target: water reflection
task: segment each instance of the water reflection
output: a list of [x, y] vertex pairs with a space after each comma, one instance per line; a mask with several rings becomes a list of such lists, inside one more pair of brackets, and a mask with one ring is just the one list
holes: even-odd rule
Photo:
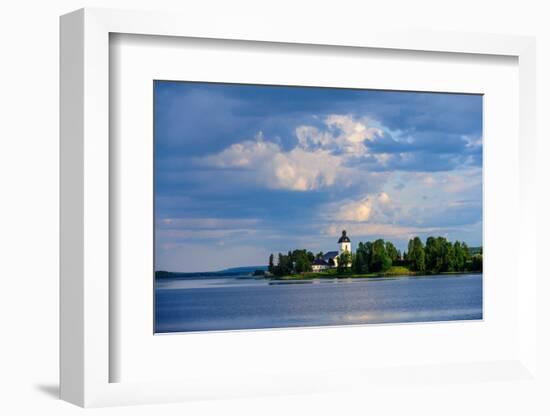
[[156, 284], [156, 332], [173, 332], [269, 328], [383, 323], [415, 322], [482, 319], [482, 275], [462, 275], [400, 278], [352, 279], [337, 280], [331, 279], [320, 279], [298, 284], [272, 284], [269, 280], [245, 278], [163, 279]]

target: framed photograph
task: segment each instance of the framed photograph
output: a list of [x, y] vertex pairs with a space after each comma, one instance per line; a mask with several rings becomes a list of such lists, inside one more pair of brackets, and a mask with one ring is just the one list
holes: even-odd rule
[[482, 130], [483, 96], [479, 94], [412, 92], [339, 88], [236, 84], [154, 80], [155, 333], [464, 320], [482, 320]]
[[527, 242], [535, 240], [532, 179], [534, 172], [534, 39], [521, 37], [472, 34], [383, 32], [331, 33], [319, 29], [307, 32], [246, 23], [237, 34], [229, 23], [206, 28], [188, 16], [86, 9], [61, 17], [61, 397], [82, 407], [277, 394], [350, 390], [367, 385], [372, 392], [398, 378], [404, 386], [437, 382], [536, 381], [536, 269]]

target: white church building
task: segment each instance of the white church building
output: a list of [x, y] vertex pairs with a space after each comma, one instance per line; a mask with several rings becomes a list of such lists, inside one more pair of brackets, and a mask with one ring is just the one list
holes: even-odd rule
[[[338, 260], [340, 255], [345, 252], [351, 254], [352, 250], [351, 241], [344, 229], [338, 241], [338, 251], [330, 251], [324, 254], [323, 259], [315, 259], [312, 265], [312, 271], [317, 272], [329, 268], [333, 268], [338, 266]], [[349, 262], [347, 267], [351, 267], [351, 262]]]

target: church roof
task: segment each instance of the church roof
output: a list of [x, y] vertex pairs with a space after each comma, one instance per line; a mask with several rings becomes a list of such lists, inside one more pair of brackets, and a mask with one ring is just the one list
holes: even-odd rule
[[312, 264], [315, 265], [328, 265], [328, 263], [323, 259], [315, 259]]
[[344, 229], [342, 232], [342, 236], [339, 238], [338, 243], [349, 242], [350, 242], [350, 240], [348, 236], [347, 237], [346, 232]]
[[324, 260], [327, 261], [338, 256], [338, 251], [331, 251], [326, 253], [325, 253], [323, 257]]

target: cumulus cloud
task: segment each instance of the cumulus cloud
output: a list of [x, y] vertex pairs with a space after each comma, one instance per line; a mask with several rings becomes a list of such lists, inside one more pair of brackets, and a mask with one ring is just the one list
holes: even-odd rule
[[343, 220], [350, 221], [354, 221], [359, 222], [366, 221], [370, 218], [373, 208], [373, 201], [368, 197], [358, 201], [349, 202], [342, 204], [339, 208], [337, 212], [337, 217]]
[[263, 135], [260, 131], [254, 140], [249, 140], [233, 144], [221, 152], [217, 154], [205, 157], [203, 160], [204, 164], [222, 168], [254, 168], [273, 158], [273, 156], [281, 152], [280, 147], [275, 143], [263, 140]]
[[358, 120], [349, 115], [343, 115], [333, 114], [326, 117], [323, 121], [323, 129], [307, 125], [298, 126], [295, 131], [299, 146], [305, 149], [322, 149], [341, 154], [342, 153], [354, 156], [365, 156], [368, 152], [368, 148], [366, 142], [371, 142], [378, 137], [382, 137], [384, 133], [380, 128], [370, 126], [370, 122], [365, 119]]
[[368, 127], [365, 121], [362, 122], [354, 120], [352, 116], [346, 115], [337, 115], [333, 114], [328, 116], [325, 120], [325, 124], [330, 128], [340, 130], [340, 136], [346, 140], [353, 143], [359, 143], [367, 140], [372, 141], [375, 137], [384, 135], [381, 129], [374, 127]]
[[332, 155], [327, 151], [319, 150], [309, 152], [299, 148], [295, 148], [289, 152], [281, 152], [274, 155], [271, 161], [263, 167], [263, 173], [266, 177], [267, 181], [272, 187], [292, 190], [297, 191], [305, 191], [318, 189], [334, 185], [338, 177], [348, 170], [342, 166], [342, 161], [339, 157]]
[[[331, 114], [321, 120], [321, 125], [314, 126], [305, 124], [297, 126], [294, 130], [295, 142], [289, 147], [265, 138], [260, 131], [254, 139], [234, 143], [218, 153], [203, 157], [198, 161], [200, 165], [236, 171], [254, 171], [245, 175], [239, 183], [253, 183], [272, 189], [280, 189], [304, 192], [332, 187], [338, 183], [345, 187], [360, 183], [366, 184], [374, 172], [384, 172], [402, 169], [407, 170], [423, 162], [428, 167], [438, 165], [437, 160], [421, 160], [417, 154], [404, 152], [392, 153], [371, 149], [376, 144], [395, 140], [385, 134], [383, 129], [375, 122], [365, 118], [355, 118], [349, 115]], [[420, 178], [423, 185], [429, 188], [440, 186], [448, 193], [457, 193], [469, 186], [459, 174], [455, 177], [450, 176], [443, 181], [424, 171], [413, 174]], [[367, 210], [363, 202], [363, 211]], [[358, 165], [361, 171], [358, 175]]]
[[382, 204], [387, 204], [391, 202], [390, 198], [388, 194], [384, 192], [381, 192], [378, 196], [378, 201]]
[[305, 191], [314, 190], [334, 185], [338, 177], [348, 170], [343, 165], [343, 159], [323, 149], [307, 150], [297, 146], [289, 151], [283, 151], [278, 144], [264, 140], [262, 135], [258, 135], [256, 139], [234, 144], [216, 155], [212, 155], [202, 159], [201, 163], [220, 168], [232, 168], [251, 169], [255, 171], [254, 179], [260, 184], [264, 184], [273, 189], [284, 189], [298, 191]]
[[[433, 204], [431, 199], [424, 199], [420, 197], [412, 198], [400, 195], [398, 199], [394, 199], [386, 192], [368, 194], [358, 199], [347, 199], [325, 205], [320, 208], [319, 219], [326, 225], [321, 229], [321, 234], [333, 236], [338, 236], [342, 229], [346, 229], [350, 235], [362, 238], [393, 238], [404, 241], [413, 236], [437, 233], [443, 235], [447, 232], [455, 232], [457, 227], [463, 227], [478, 223], [481, 218], [481, 206], [478, 200], [458, 200], [446, 201], [447, 197], [433, 196], [438, 199], [438, 204]], [[415, 180], [420, 182], [424, 179], [419, 175]]]
[[295, 133], [300, 147], [306, 149], [310, 148], [325, 147], [329, 146], [333, 141], [333, 137], [330, 133], [321, 131], [317, 128], [313, 126], [302, 125], [295, 128]]
[[374, 195], [369, 194], [359, 199], [349, 199], [333, 203], [327, 204], [321, 208], [321, 217], [329, 221], [342, 221], [358, 223], [373, 221], [388, 221], [397, 209], [396, 205], [392, 203], [390, 196], [385, 191]]
[[[382, 130], [376, 127], [370, 127], [365, 120], [355, 120], [352, 116], [332, 114], [326, 117], [323, 122], [324, 128], [307, 125], [300, 125], [295, 130], [296, 141], [295, 146], [288, 150], [284, 149], [277, 143], [265, 139], [260, 131], [254, 139], [235, 143], [218, 153], [201, 158], [198, 164], [225, 169], [253, 170], [255, 181], [273, 189], [283, 189], [297, 191], [310, 191], [333, 186], [339, 181], [344, 187], [359, 179], [348, 166], [350, 159], [362, 156], [368, 156], [368, 148], [365, 143], [383, 135]], [[382, 162], [387, 159], [382, 153], [379, 157]]]

